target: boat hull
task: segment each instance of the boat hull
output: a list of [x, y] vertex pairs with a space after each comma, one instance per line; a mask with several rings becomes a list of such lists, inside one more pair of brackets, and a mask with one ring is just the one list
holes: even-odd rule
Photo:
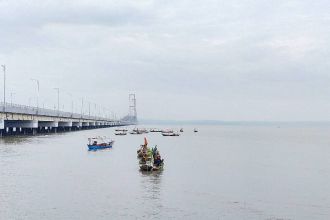
[[153, 166], [145, 164], [141, 164], [143, 165], [140, 165], [140, 170], [146, 172], [159, 171], [163, 169], [163, 165], [156, 167], [158, 166]]
[[92, 151], [104, 149], [112, 148], [112, 145], [87, 145], [89, 150]]

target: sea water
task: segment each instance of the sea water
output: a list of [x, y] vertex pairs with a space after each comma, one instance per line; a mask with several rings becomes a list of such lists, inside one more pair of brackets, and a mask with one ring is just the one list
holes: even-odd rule
[[[251, 125], [216, 125], [208, 126], [198, 125], [199, 132], [193, 133], [194, 126], [182, 126], [184, 132], [178, 137], [164, 137], [159, 133], [151, 133], [140, 135], [114, 136], [114, 128], [110, 128], [27, 137], [8, 137], [0, 139], [0, 219], [62, 219], [218, 219], [330, 219], [330, 126], [319, 125]], [[150, 146], [157, 146], [165, 162], [164, 171], [148, 174], [140, 172], [136, 151], [146, 136]], [[116, 141], [112, 149], [96, 151], [87, 151], [87, 138], [95, 136], [112, 136]], [[181, 127], [168, 125], [154, 126], [149, 127], [181, 129]]]

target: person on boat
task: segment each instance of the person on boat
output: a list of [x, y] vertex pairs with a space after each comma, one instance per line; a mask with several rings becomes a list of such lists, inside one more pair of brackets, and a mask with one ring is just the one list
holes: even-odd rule
[[159, 152], [157, 148], [157, 144], [153, 149], [152, 147], [152, 154], [155, 159], [156, 157], [156, 155], [160, 153]]
[[163, 160], [162, 161], [161, 157], [159, 153], [154, 160], [154, 164], [157, 168], [158, 167], [162, 164]]

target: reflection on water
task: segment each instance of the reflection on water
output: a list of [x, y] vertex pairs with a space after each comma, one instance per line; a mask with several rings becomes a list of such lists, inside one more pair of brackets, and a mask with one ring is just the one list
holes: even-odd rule
[[141, 178], [140, 187], [142, 191], [141, 200], [142, 198], [142, 207], [146, 207], [144, 215], [147, 219], [157, 219], [159, 216], [162, 209], [161, 184], [162, 172], [164, 171], [150, 172], [144, 172], [140, 171], [141, 175], [140, 174]]

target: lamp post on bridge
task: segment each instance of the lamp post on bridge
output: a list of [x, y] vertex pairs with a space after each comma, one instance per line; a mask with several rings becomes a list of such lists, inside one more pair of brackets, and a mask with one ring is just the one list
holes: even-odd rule
[[84, 102], [84, 98], [82, 96], [82, 100], [81, 111], [81, 119], [83, 116], [83, 112]]
[[57, 99], [58, 104], [57, 102], [58, 106], [57, 110], [58, 112], [58, 117], [59, 115], [60, 100], [60, 89], [59, 88], [55, 88], [53, 89], [57, 90], [58, 101]]
[[3, 82], [4, 84], [4, 88], [3, 103], [3, 112], [5, 115], [6, 107], [6, 65], [1, 65], [3, 69], [3, 75], [4, 73], [3, 80], [4, 78]]
[[40, 88], [39, 85], [39, 80], [35, 79], [32, 78], [31, 80], [36, 82], [37, 86], [37, 115], [39, 111], [39, 92]]
[[74, 106], [73, 97], [71, 93], [68, 93], [68, 94], [71, 98], [71, 114], [73, 118]]
[[13, 95], [16, 93], [12, 92], [10, 94], [11, 100], [10, 98], [11, 106], [13, 105]]

